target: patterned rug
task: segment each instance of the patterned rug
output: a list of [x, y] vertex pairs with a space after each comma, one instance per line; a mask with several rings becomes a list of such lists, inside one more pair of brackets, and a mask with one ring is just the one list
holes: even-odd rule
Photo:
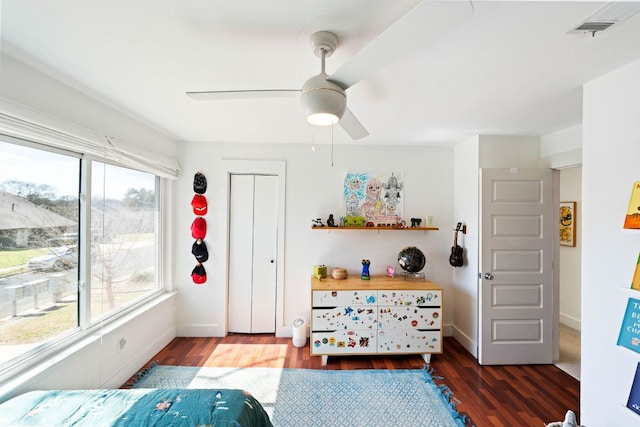
[[326, 370], [259, 368], [220, 368], [208, 367], [200, 368], [156, 365], [140, 374], [133, 388], [238, 388], [246, 390], [260, 401], [276, 427], [297, 426], [389, 426], [452, 427], [465, 425], [466, 418], [457, 412], [449, 389], [445, 386], [435, 384], [431, 372], [424, 370]]

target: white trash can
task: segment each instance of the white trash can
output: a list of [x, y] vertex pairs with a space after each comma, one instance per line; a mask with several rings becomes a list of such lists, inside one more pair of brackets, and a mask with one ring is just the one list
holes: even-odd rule
[[292, 342], [295, 347], [305, 347], [307, 339], [306, 323], [305, 319], [301, 318], [296, 318], [293, 323], [293, 337]]

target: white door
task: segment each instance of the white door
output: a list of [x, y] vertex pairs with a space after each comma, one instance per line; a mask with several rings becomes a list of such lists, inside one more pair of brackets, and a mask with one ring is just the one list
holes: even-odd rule
[[276, 278], [278, 177], [266, 175], [231, 175], [229, 258], [229, 300], [228, 304], [229, 332], [246, 333], [274, 333], [276, 313]]
[[479, 363], [487, 365], [504, 364], [549, 364], [553, 362], [553, 283], [552, 264], [555, 226], [552, 190], [552, 171], [545, 169], [481, 169], [480, 256], [479, 293], [480, 297], [479, 322]]

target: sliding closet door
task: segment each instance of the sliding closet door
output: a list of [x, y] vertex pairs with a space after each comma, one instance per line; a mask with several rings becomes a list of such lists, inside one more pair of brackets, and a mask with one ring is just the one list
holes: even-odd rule
[[278, 177], [267, 175], [231, 175], [230, 215], [229, 282], [229, 332], [244, 333], [275, 333], [276, 297], [277, 214]]

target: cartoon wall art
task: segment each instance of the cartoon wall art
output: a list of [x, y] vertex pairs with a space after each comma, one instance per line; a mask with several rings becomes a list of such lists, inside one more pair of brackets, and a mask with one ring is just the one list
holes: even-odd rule
[[624, 225], [624, 229], [640, 229], [640, 181], [633, 182], [633, 185], [627, 211], [625, 218]]
[[576, 225], [575, 221], [576, 217], [576, 202], [561, 202], [559, 215], [560, 217], [560, 226], [559, 230], [560, 234], [559, 244], [563, 246], [567, 246], [576, 247]]
[[388, 172], [349, 172], [345, 175], [343, 197], [345, 208], [345, 218], [348, 224], [362, 224], [366, 226], [381, 227], [387, 226], [392, 227], [398, 226], [401, 221], [404, 196], [404, 183], [402, 173]]

